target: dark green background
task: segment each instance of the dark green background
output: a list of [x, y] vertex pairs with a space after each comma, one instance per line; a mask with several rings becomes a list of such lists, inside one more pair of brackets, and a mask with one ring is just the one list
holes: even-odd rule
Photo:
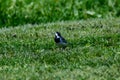
[[50, 22], [60, 21], [67, 20], [76, 20], [92, 18], [103, 18], [112, 17], [116, 17], [120, 16], [120, 0], [0, 0], [0, 27], [9, 26], [14, 26], [26, 24], [30, 23], [31, 24], [36, 24]]

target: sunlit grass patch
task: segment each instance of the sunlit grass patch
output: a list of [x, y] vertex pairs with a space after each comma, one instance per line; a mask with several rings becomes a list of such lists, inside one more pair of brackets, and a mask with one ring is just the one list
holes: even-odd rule
[[[119, 75], [120, 71], [119, 69], [120, 61], [120, 26], [119, 22], [120, 20], [119, 18], [117, 19], [93, 19], [78, 21], [71, 21], [61, 22], [51, 23], [31, 25], [31, 24], [26, 25], [7, 28], [4, 28], [0, 29], [0, 78], [3, 79], [53, 79], [92, 79], [90, 80], [97, 79], [119, 79]], [[69, 44], [65, 50], [61, 49], [56, 46], [54, 42], [54, 32], [59, 31], [66, 39], [69, 43]]]

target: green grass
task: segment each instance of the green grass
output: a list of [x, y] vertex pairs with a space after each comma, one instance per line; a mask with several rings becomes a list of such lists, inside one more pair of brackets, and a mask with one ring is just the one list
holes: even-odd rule
[[42, 23], [51, 22], [71, 20], [76, 20], [92, 18], [103, 18], [112, 17], [116, 17], [120, 16], [120, 0], [85, 0], [5, 0], [0, 0], [0, 28], [6, 26], [8, 27], [12, 26], [16, 26], [26, 24], [38, 24]]
[[[33, 80], [86, 80], [95, 80], [93, 79], [100, 80], [104, 79], [113, 80], [120, 79], [120, 22], [120, 18], [116, 18], [118, 19], [92, 19], [77, 21], [70, 21], [62, 22], [50, 23], [42, 24], [38, 25], [38, 24], [34, 25], [28, 24], [28, 25], [6, 28], [1, 28], [0, 31], [0, 79], [5, 80], [28, 80], [26, 79]], [[54, 33], [55, 31], [59, 31], [66, 39], [69, 43], [68, 47], [64, 50], [62, 50], [56, 46], [53, 39], [54, 37]]]

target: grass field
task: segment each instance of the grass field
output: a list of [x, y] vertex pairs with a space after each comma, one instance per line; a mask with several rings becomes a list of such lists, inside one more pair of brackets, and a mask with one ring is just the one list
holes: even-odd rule
[[78, 20], [82, 19], [97, 18], [102, 18], [115, 17], [119, 17], [120, 15], [120, 0], [85, 0], [8, 0], [0, 0], [0, 28], [5, 26], [9, 27], [11, 26], [15, 26], [27, 24], [37, 24], [49, 22], [63, 21], [70, 20]]
[[[5, 28], [1, 28], [0, 31], [0, 79], [3, 80], [106, 80], [119, 80], [120, 78], [120, 18], [112, 19], [113, 18], [109, 19], [92, 19], [77, 21], [56, 22], [56, 23], [37, 24], [33, 25], [29, 24], [21, 26]], [[61, 49], [56, 46], [53, 39], [54, 37], [54, 33], [55, 31], [59, 31], [66, 39], [69, 43], [68, 47], [64, 50]]]

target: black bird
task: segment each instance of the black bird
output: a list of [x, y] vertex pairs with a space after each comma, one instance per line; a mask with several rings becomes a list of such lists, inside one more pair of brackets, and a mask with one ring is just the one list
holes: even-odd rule
[[54, 41], [55, 41], [57, 45], [63, 48], [65, 48], [67, 45], [67, 41], [63, 38], [59, 32], [56, 32], [55, 35]]

